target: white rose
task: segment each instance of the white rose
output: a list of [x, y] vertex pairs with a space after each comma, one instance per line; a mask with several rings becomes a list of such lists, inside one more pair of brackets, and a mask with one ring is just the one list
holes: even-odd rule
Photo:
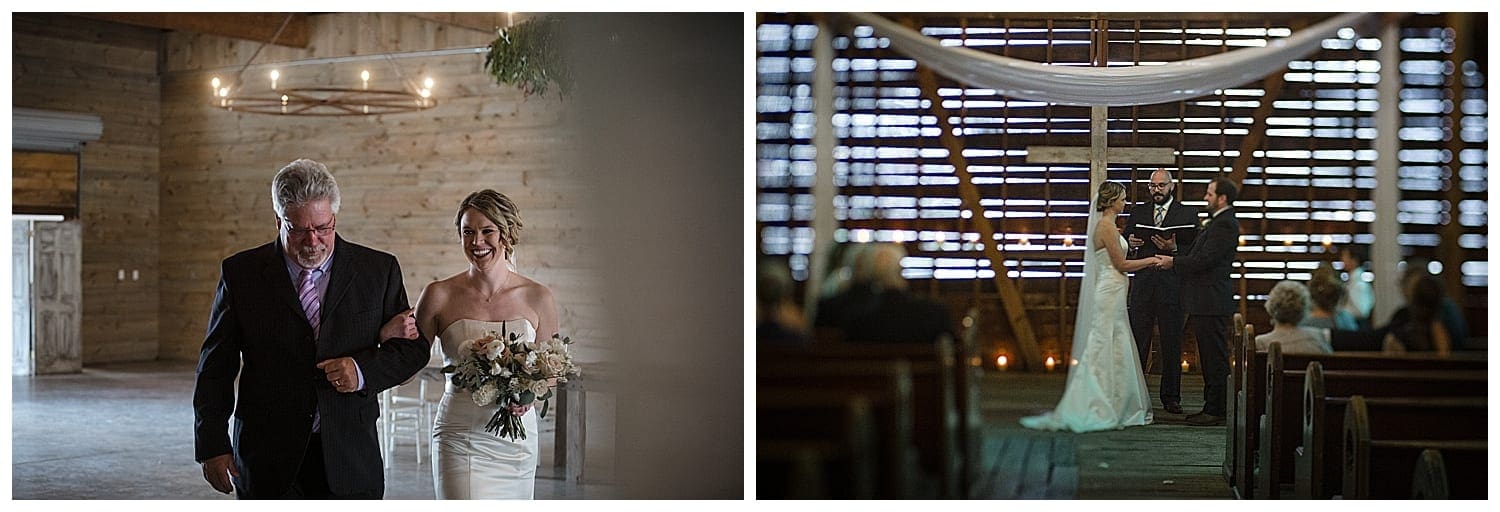
[[550, 387], [547, 380], [543, 379], [530, 382], [529, 389], [536, 397], [541, 397], [545, 395]]
[[475, 404], [482, 407], [494, 403], [499, 394], [499, 388], [492, 382], [486, 382], [473, 392], [472, 397]]

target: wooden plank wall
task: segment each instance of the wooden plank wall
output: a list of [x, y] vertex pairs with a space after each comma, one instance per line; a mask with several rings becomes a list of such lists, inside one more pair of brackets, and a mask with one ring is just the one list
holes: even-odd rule
[[[105, 127], [101, 139], [87, 144], [82, 151], [79, 191], [79, 217], [82, 224], [82, 256], [81, 263], [83, 364], [154, 359], [158, 355], [159, 309], [159, 216], [158, 187], [159, 128], [161, 107], [158, 62], [158, 31], [67, 16], [13, 13], [12, 106], [100, 115]], [[127, 273], [123, 281], [116, 278], [121, 268]], [[138, 269], [139, 280], [131, 278]]]
[[76, 217], [78, 207], [79, 155], [68, 153], [29, 152], [13, 151], [11, 173], [12, 187], [12, 213], [53, 214]]
[[[490, 187], [509, 195], [519, 206], [524, 226], [516, 256], [519, 272], [551, 287], [556, 298], [563, 332], [577, 339], [575, 357], [585, 363], [607, 359], [599, 276], [592, 258], [604, 251], [590, 234], [585, 213], [588, 171], [568, 162], [567, 153], [577, 141], [565, 126], [567, 104], [553, 97], [524, 99], [518, 89], [495, 85], [482, 70], [483, 53], [398, 59], [402, 71], [416, 79], [433, 76], [438, 107], [423, 112], [372, 116], [318, 118], [236, 113], [209, 107], [211, 76], [230, 77], [256, 49], [256, 43], [174, 31], [165, 37], [161, 174], [162, 250], [161, 357], [188, 360], [197, 358], [222, 258], [276, 237], [268, 184], [277, 169], [293, 159], [307, 157], [326, 163], [338, 179], [343, 195], [338, 228], [344, 238], [392, 253], [401, 261], [408, 294], [414, 304], [425, 283], [466, 269], [453, 222], [455, 205], [471, 191]], [[311, 42], [307, 49], [267, 46], [253, 64], [484, 46], [494, 35], [400, 14], [322, 14], [310, 16]], [[384, 58], [363, 61], [281, 67], [285, 80], [352, 78], [343, 85], [358, 86], [359, 69], [390, 77], [392, 68]], [[253, 67], [243, 74], [247, 83], [263, 81], [268, 69]]]

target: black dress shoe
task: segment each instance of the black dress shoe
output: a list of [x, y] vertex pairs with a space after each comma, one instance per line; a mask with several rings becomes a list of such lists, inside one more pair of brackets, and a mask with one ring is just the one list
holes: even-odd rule
[[1163, 408], [1166, 412], [1174, 414], [1183, 414], [1183, 410], [1179, 403], [1167, 403], [1163, 405]]
[[1225, 423], [1225, 416], [1216, 416], [1209, 414], [1198, 412], [1185, 418], [1186, 423], [1197, 426], [1223, 426]]

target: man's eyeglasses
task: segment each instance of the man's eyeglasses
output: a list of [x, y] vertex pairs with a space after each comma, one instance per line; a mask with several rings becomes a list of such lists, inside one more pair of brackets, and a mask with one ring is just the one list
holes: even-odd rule
[[283, 218], [282, 220], [289, 236], [300, 238], [313, 234], [322, 237], [332, 234], [335, 230], [336, 222], [332, 222], [326, 226], [320, 226], [312, 228], [291, 228], [292, 222]]
[[1150, 183], [1146, 186], [1150, 189], [1157, 190], [1164, 189], [1170, 184], [1164, 183]]

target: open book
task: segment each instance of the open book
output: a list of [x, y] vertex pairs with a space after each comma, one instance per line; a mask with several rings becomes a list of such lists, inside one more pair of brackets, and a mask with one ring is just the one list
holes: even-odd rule
[[1135, 224], [1136, 229], [1146, 230], [1152, 232], [1158, 232], [1152, 234], [1160, 234], [1164, 236], [1167, 236], [1183, 230], [1197, 229], [1199, 227], [1191, 224], [1187, 225], [1165, 226], [1159, 227], [1147, 224]]

